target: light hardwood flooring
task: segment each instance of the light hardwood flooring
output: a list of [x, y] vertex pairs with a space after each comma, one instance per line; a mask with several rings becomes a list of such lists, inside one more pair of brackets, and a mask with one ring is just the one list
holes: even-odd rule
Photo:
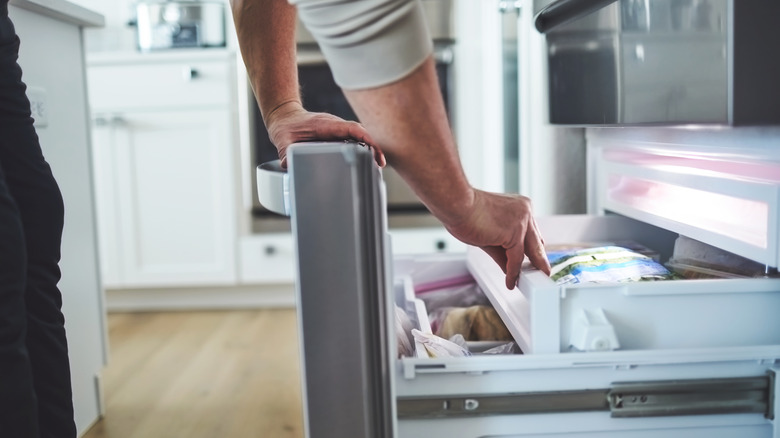
[[303, 437], [299, 371], [299, 357], [295, 311], [289, 309], [234, 311], [145, 313], [113, 313], [108, 315], [110, 359], [104, 374], [105, 416], [83, 438], [249, 438], [253, 437], [294, 438]]

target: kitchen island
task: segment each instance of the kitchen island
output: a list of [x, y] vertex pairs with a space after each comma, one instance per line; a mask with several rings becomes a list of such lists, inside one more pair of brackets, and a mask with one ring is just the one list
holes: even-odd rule
[[63, 296], [63, 310], [69, 345], [76, 427], [80, 433], [86, 431], [102, 414], [100, 377], [107, 355], [103, 293], [99, 282], [93, 189], [90, 168], [90, 140], [83, 43], [83, 28], [102, 26], [104, 22], [102, 15], [64, 0], [10, 0], [9, 15], [21, 40], [19, 59], [32, 107], [35, 125], [43, 152], [59, 184], [65, 202], [65, 220], [60, 267], [63, 274], [59, 286]]

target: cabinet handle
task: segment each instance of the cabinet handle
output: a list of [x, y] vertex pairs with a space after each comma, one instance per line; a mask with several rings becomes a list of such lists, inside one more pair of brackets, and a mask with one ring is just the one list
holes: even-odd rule
[[127, 124], [126, 119], [120, 115], [115, 115], [107, 116], [101, 115], [93, 118], [93, 122], [95, 126], [99, 127], [112, 126], [123, 126]]
[[110, 121], [110, 124], [116, 126], [123, 126], [127, 124], [127, 122], [125, 118], [120, 115], [113, 115]]
[[444, 251], [446, 248], [446, 242], [443, 240], [437, 240], [435, 244], [437, 250], [440, 251]]
[[271, 256], [277, 253], [277, 249], [275, 246], [271, 245], [267, 245], [266, 247], [265, 245], [264, 251], [267, 256]]
[[193, 67], [184, 67], [182, 71], [184, 81], [191, 81], [199, 77], [200, 76], [200, 72], [196, 69]]

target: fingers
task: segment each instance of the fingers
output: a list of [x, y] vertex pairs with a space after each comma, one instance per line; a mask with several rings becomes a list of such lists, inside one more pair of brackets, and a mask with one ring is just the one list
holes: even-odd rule
[[520, 267], [523, 261], [522, 250], [522, 245], [519, 250], [520, 252], [519, 260], [517, 260], [517, 249], [508, 249], [498, 246], [490, 246], [480, 248], [484, 251], [493, 259], [506, 275], [505, 282], [507, 289], [511, 290], [515, 288], [520, 274]]
[[506, 285], [507, 289], [511, 290], [515, 288], [518, 282], [521, 272], [521, 268], [524, 258], [524, 245], [518, 245], [514, 247], [506, 249], [506, 267], [505, 271], [506, 275]]
[[374, 159], [379, 167], [384, 168], [387, 164], [385, 156], [381, 149], [377, 146], [373, 145], [368, 146], [372, 149], [374, 155]]
[[526, 254], [528, 257], [530, 262], [537, 268], [549, 276], [551, 271], [551, 267], [544, 248], [544, 241], [537, 227], [536, 223], [532, 219], [532, 226], [529, 227], [525, 237], [525, 242]]
[[387, 164], [385, 156], [381, 149], [373, 140], [368, 132], [360, 123], [352, 121], [343, 121], [340, 123], [326, 126], [329, 128], [340, 128], [345, 130], [343, 131], [330, 131], [326, 133], [321, 133], [324, 135], [335, 135], [337, 139], [351, 139], [367, 145], [372, 151], [374, 159], [378, 166], [384, 168]]
[[385, 167], [387, 163], [384, 153], [376, 144], [366, 129], [358, 122], [345, 120], [327, 113], [313, 113], [305, 111], [292, 112], [288, 116], [275, 118], [273, 127], [269, 126], [269, 134], [273, 143], [278, 147], [280, 163], [283, 168], [287, 168], [286, 150], [289, 145], [300, 142], [346, 140], [351, 140], [362, 143], [370, 148], [374, 159], [378, 166]]

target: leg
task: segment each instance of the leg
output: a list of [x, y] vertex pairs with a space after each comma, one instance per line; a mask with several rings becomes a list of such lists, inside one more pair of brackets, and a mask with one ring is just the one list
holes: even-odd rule
[[0, 131], [0, 158], [9, 192], [17, 205], [27, 251], [25, 301], [27, 316], [26, 344], [38, 403], [38, 412], [41, 437], [75, 437], [69, 363], [63, 316], [61, 310], [62, 298], [57, 286], [60, 276], [59, 266], [61, 237], [63, 225], [63, 207], [61, 194], [48, 165], [44, 160], [30, 116], [30, 106], [21, 77], [21, 70], [16, 63], [18, 40], [14, 36], [12, 44], [4, 41], [0, 58], [3, 75], [0, 85]]
[[17, 207], [9, 193], [0, 162], [0, 399], [0, 430], [9, 436], [32, 438], [38, 438], [37, 409], [29, 358], [26, 347], [26, 325], [24, 292], [25, 288], [26, 254], [22, 226]]

